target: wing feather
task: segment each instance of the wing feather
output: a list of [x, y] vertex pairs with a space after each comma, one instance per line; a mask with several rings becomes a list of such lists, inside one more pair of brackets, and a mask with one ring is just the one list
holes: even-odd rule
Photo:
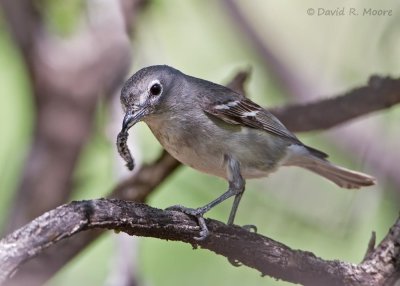
[[257, 104], [248, 99], [243, 97], [244, 98], [238, 98], [226, 99], [222, 101], [209, 102], [203, 106], [203, 110], [207, 113], [212, 115], [230, 124], [240, 125], [257, 129], [261, 129], [274, 135], [288, 139], [292, 142], [302, 145], [296, 136], [292, 133], [272, 114]]

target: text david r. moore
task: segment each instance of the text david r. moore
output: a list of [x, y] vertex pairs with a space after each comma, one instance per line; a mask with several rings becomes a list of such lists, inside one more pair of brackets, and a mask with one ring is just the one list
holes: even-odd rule
[[347, 15], [352, 16], [392, 16], [393, 14], [392, 9], [381, 9], [365, 8], [361, 9], [353, 8], [339, 7], [334, 9], [320, 8], [317, 9], [317, 15], [320, 16], [343, 16]]

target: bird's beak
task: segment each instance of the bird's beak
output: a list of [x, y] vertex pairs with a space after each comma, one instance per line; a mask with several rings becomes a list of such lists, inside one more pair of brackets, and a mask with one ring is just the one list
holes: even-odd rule
[[129, 170], [133, 170], [135, 163], [130, 151], [127, 145], [128, 133], [129, 128], [130, 128], [138, 122], [148, 113], [148, 109], [145, 107], [141, 107], [143, 108], [128, 109], [124, 117], [121, 131], [120, 132], [117, 137], [117, 148], [119, 153], [123, 159], [127, 162], [127, 166]]
[[122, 127], [121, 133], [126, 133], [130, 128], [141, 120], [147, 113], [147, 108], [144, 107], [134, 111], [130, 109], [127, 111], [124, 117]]

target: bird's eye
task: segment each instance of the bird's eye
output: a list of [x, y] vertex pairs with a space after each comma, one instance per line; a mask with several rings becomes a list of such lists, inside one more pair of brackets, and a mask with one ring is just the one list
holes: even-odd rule
[[160, 83], [155, 83], [153, 84], [152, 84], [149, 91], [152, 96], [156, 96], [160, 95], [162, 91], [162, 87]]

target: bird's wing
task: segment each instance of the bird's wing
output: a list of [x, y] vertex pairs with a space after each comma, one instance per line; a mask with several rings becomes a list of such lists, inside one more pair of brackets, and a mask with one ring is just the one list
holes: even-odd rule
[[288, 139], [293, 143], [302, 144], [295, 135], [288, 130], [276, 117], [269, 112], [247, 98], [241, 97], [238, 97], [221, 100], [216, 100], [205, 103], [202, 107], [205, 112], [214, 116], [230, 124], [240, 125], [257, 129], [261, 129], [272, 134]]

